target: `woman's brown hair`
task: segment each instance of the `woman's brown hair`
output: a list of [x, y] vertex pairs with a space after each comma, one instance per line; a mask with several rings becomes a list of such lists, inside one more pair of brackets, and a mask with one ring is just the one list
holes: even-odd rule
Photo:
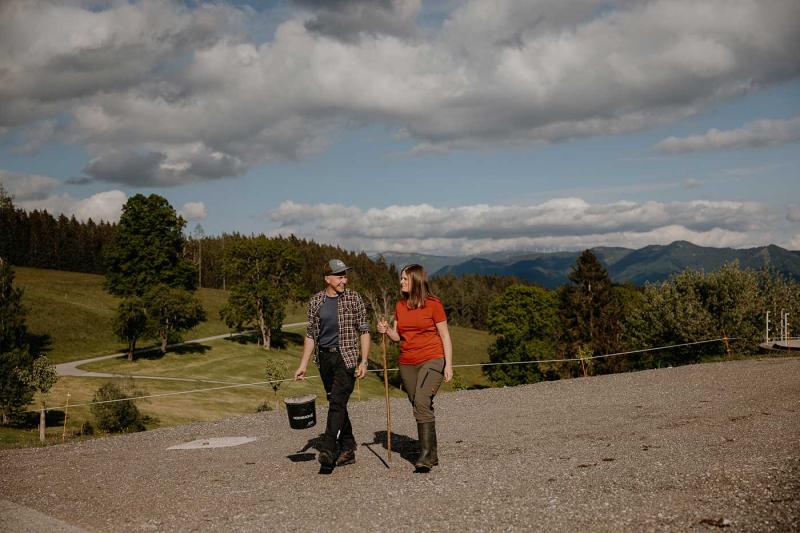
[[416, 309], [425, 307], [425, 302], [428, 297], [435, 297], [432, 293], [429, 286], [426, 273], [423, 267], [417, 263], [405, 266], [400, 273], [405, 273], [409, 281], [409, 291], [403, 294], [407, 300], [407, 304], [410, 309]]

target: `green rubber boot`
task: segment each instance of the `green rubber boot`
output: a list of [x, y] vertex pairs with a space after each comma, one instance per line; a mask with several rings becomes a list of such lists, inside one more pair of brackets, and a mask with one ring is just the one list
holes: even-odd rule
[[427, 472], [434, 466], [438, 465], [437, 443], [435, 422], [426, 422], [424, 423], [418, 423], [418, 431], [420, 450], [420, 454], [415, 464], [417, 471]]

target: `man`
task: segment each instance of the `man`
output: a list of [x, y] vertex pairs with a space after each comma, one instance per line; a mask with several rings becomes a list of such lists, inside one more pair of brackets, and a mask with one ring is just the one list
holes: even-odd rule
[[313, 352], [327, 396], [329, 406], [325, 433], [318, 447], [319, 453], [318, 458], [323, 467], [331, 468], [354, 463], [356, 444], [347, 410], [347, 403], [354, 387], [356, 377], [360, 379], [367, 375], [367, 364], [370, 345], [370, 336], [364, 303], [358, 294], [346, 288], [348, 267], [340, 259], [331, 259], [324, 268], [325, 289], [310, 298], [307, 311], [308, 324], [302, 357], [294, 379], [305, 379], [307, 366]]

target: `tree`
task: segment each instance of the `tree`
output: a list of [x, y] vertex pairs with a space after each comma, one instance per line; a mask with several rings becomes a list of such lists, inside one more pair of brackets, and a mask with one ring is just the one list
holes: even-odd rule
[[183, 255], [185, 240], [183, 233], [185, 223], [165, 198], [154, 194], [146, 197], [138, 193], [126, 202], [114, 237], [105, 252], [106, 266], [106, 284], [108, 291], [117, 296], [141, 296], [158, 284], [188, 290], [194, 290], [197, 276], [192, 262]]
[[230, 243], [225, 252], [225, 274], [231, 287], [228, 303], [221, 312], [222, 317], [230, 327], [241, 328], [249, 324], [254, 324], [258, 327], [264, 349], [269, 351], [273, 332], [279, 331], [285, 315], [285, 307], [296, 286], [301, 263], [297, 251], [283, 239], [270, 239], [264, 236], [246, 239], [240, 238]]
[[41, 406], [39, 428], [40, 440], [44, 445], [45, 441], [46, 410], [46, 399], [45, 395], [58, 380], [58, 375], [55, 366], [51, 364], [46, 356], [40, 356], [34, 360], [31, 371], [19, 369], [16, 369], [21, 380], [25, 382], [31, 389], [39, 393]]
[[[585, 250], [578, 258], [568, 277], [570, 282], [560, 290], [559, 315], [561, 326], [560, 349], [566, 357], [575, 357], [582, 346], [585, 354], [587, 345], [593, 354], [614, 353], [622, 346], [622, 307], [618, 294], [613, 289], [611, 280], [606, 270], [590, 250]], [[614, 366], [618, 362], [606, 360], [597, 360], [593, 366], [601, 372], [615, 370]], [[578, 366], [572, 365], [576, 372]]]
[[33, 396], [33, 390], [22, 378], [20, 372], [30, 371], [33, 361], [27, 341], [27, 328], [25, 324], [25, 310], [21, 303], [23, 291], [13, 286], [14, 273], [6, 260], [0, 257], [0, 409], [2, 413], [2, 422], [7, 425], [10, 421], [10, 416], [22, 407], [30, 402]]
[[118, 306], [116, 315], [113, 320], [113, 326], [114, 332], [120, 340], [125, 341], [128, 345], [128, 353], [127, 360], [132, 361], [133, 359], [137, 340], [145, 334], [147, 326], [147, 316], [144, 304], [141, 298], [135, 297], [129, 297], [123, 299]]
[[[640, 310], [641, 317], [638, 321], [646, 326], [642, 340], [645, 348], [687, 343], [716, 337], [714, 319], [704, 304], [702, 295], [704, 291], [704, 273], [695, 270], [687, 269], [681, 273], [658, 285], [647, 285], [644, 289], [645, 306]], [[689, 346], [665, 351], [649, 353], [639, 357], [645, 366], [678, 365], [698, 362], [704, 350], [711, 348], [717, 351], [719, 347], [697, 347]]]
[[[132, 400], [128, 399], [124, 391], [114, 383], [108, 381], [96, 391], [92, 399], [93, 405], [89, 408], [95, 418], [97, 427], [102, 430], [109, 432], [136, 432], [145, 430], [147, 418], [138, 409]], [[142, 391], [132, 391], [135, 395]]]
[[[557, 327], [557, 319], [556, 315], [557, 303], [553, 293], [537, 286], [514, 285], [505, 290], [500, 296], [493, 300], [489, 308], [487, 321], [490, 333], [496, 335], [495, 343], [488, 349], [491, 363], [509, 363], [551, 359], [555, 351], [554, 339]], [[499, 385], [513, 385], [551, 379], [555, 376], [550, 365], [528, 364], [485, 366], [484, 371], [493, 382]]]
[[278, 396], [277, 394], [282, 384], [283, 380], [287, 379], [289, 370], [286, 362], [284, 361], [273, 359], [269, 359], [266, 361], [265, 372], [265, 380], [271, 382], [269, 385], [274, 391], [276, 406], [277, 410], [279, 407]]
[[151, 337], [160, 341], [161, 353], [166, 353], [168, 343], [179, 342], [183, 333], [207, 319], [204, 310], [198, 299], [188, 291], [169, 287], [165, 285], [158, 285], [149, 291], [143, 298], [147, 321], [146, 331]]

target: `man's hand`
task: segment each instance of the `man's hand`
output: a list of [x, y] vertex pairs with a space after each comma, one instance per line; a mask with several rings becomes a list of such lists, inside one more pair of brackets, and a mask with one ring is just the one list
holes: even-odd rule
[[366, 377], [368, 369], [366, 363], [362, 362], [363, 363], [359, 363], [356, 369], [356, 377], [359, 379]]
[[306, 376], [306, 367], [301, 365], [296, 371], [294, 375], [294, 379], [295, 381], [300, 380], [305, 380]]

